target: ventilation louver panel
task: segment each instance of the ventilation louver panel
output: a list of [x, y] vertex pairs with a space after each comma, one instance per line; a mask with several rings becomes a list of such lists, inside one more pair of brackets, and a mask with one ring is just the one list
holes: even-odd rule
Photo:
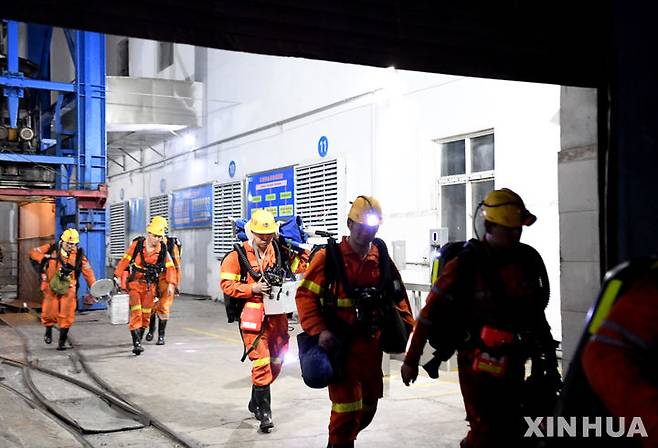
[[165, 218], [169, 221], [169, 195], [164, 195], [154, 196], [149, 199], [149, 222], [155, 216], [161, 216]]
[[295, 189], [296, 211], [302, 218], [306, 227], [314, 227], [338, 234], [339, 215], [338, 206], [340, 188], [339, 175], [339, 164], [337, 159], [325, 162], [295, 167]]
[[118, 259], [122, 257], [126, 249], [126, 239], [127, 235], [126, 222], [126, 202], [118, 202], [110, 205], [110, 257], [113, 259]]
[[233, 244], [239, 240], [233, 236], [233, 226], [229, 218], [242, 218], [244, 213], [244, 187], [241, 181], [226, 183], [217, 183], [213, 184], [213, 220], [212, 224], [213, 250], [214, 254], [218, 259], [233, 248]]

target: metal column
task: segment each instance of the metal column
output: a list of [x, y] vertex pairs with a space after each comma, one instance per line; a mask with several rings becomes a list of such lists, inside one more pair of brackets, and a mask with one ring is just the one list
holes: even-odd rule
[[[76, 145], [77, 169], [76, 176], [78, 188], [84, 190], [97, 190], [106, 184], [106, 142], [105, 119], [105, 36], [98, 33], [77, 31], [75, 35], [76, 92], [77, 128]], [[80, 230], [81, 244], [98, 278], [105, 278], [105, 268], [106, 250], [105, 246], [106, 224], [106, 214], [104, 208], [99, 207], [94, 201], [88, 201], [78, 198], [75, 218], [76, 227]], [[105, 303], [99, 303], [90, 307], [83, 304], [82, 299], [87, 291], [81, 287], [78, 299], [80, 309], [97, 309], [104, 308]], [[66, 221], [67, 217], [62, 215], [62, 221]]]

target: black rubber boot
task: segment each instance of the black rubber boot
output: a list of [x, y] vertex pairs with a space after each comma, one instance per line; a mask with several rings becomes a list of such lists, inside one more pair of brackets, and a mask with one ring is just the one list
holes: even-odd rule
[[254, 385], [252, 385], [252, 389], [251, 398], [248, 405], [248, 409], [250, 412], [254, 414], [257, 420], [261, 420], [260, 411], [257, 404], [255, 388], [257, 387]]
[[163, 320], [158, 318], [158, 339], [156, 343], [156, 345], [164, 345], [165, 343], [165, 331], [168, 320]]
[[260, 418], [260, 430], [265, 433], [268, 433], [273, 426], [271, 408], [271, 404], [270, 385], [265, 386], [255, 386], [254, 391], [256, 400], [256, 404], [259, 410]]
[[136, 355], [140, 355], [143, 351], [144, 350], [141, 344], [141, 337], [140, 335], [141, 329], [131, 330], [131, 334], [133, 342], [133, 348], [132, 352]]
[[150, 316], [149, 328], [148, 332], [145, 337], [146, 341], [152, 341], [153, 339], [156, 327], [156, 317], [155, 313]]
[[52, 326], [48, 327], [46, 327], [45, 332], [44, 338], [44, 342], [47, 344], [51, 344], [52, 342]]
[[61, 351], [66, 350], [66, 346], [65, 346], [67, 339], [69, 328], [60, 328], [60, 330], [58, 344], [57, 350]]

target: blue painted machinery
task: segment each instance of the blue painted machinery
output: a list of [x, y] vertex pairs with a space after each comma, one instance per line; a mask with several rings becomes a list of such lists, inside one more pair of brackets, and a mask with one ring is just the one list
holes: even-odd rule
[[[53, 27], [27, 24], [26, 29], [27, 59], [19, 58], [19, 23], [14, 21], [2, 21], [2, 29], [6, 44], [6, 61], [0, 60], [2, 71], [0, 78], [4, 102], [0, 116], [0, 185], [3, 196], [52, 197], [56, 203], [56, 235], [60, 234], [65, 227], [75, 227], [80, 230], [81, 243], [97, 276], [101, 278], [105, 276], [105, 257], [106, 214], [104, 207], [107, 195], [106, 180], [105, 81], [105, 38], [102, 34], [70, 30], [63, 30], [75, 68], [75, 80], [71, 83], [50, 81], [50, 58]], [[88, 290], [86, 286], [79, 289], [78, 310], [105, 308], [103, 303], [85, 304], [83, 299]]]

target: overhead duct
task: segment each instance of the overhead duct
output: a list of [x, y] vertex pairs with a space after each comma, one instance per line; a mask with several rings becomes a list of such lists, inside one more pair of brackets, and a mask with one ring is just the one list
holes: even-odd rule
[[201, 115], [203, 88], [200, 82], [185, 81], [151, 78], [136, 78], [130, 77], [108, 76], [106, 80], [107, 91], [106, 102], [106, 124], [108, 132], [144, 132], [153, 133], [174, 131], [189, 127], [199, 127], [201, 123]]

